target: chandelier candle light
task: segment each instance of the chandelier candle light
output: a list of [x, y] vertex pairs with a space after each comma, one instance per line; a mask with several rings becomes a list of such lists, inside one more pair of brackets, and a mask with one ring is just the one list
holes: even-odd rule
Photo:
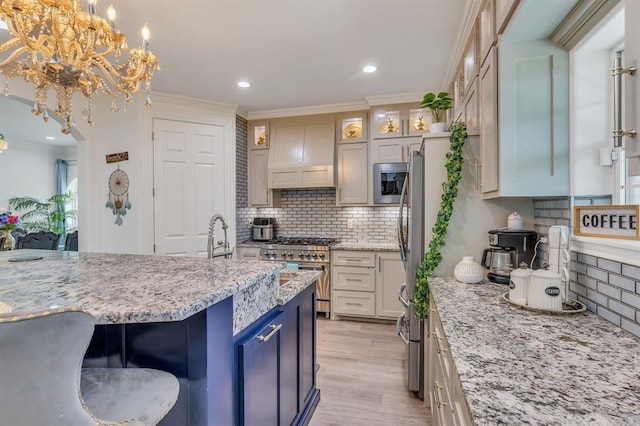
[[142, 47], [129, 49], [129, 56], [126, 61], [120, 62], [121, 52], [128, 49], [125, 35], [117, 30], [115, 25], [116, 13], [113, 5], [109, 6], [106, 20], [96, 14], [96, 0], [88, 0], [87, 12], [80, 10], [79, 0], [0, 0], [0, 20], [4, 21], [12, 38], [0, 45], [0, 70], [5, 77], [4, 94], [9, 95], [8, 80], [19, 77], [35, 85], [35, 99], [32, 111], [34, 115], [41, 115], [46, 123], [50, 119], [47, 110], [47, 91], [52, 87], [56, 93], [57, 102], [55, 113], [63, 117], [62, 133], [69, 134], [74, 123], [72, 116], [72, 98], [75, 91], [82, 93], [86, 99], [82, 114], [88, 123], [93, 126], [91, 100], [95, 94], [105, 94], [112, 97], [112, 111], [118, 111], [118, 98], [121, 97], [125, 104], [133, 102], [132, 94], [137, 92], [142, 85], [147, 93], [146, 107], [151, 108], [150, 84], [154, 71], [159, 70], [158, 59], [149, 49], [150, 32], [146, 23], [142, 30]]

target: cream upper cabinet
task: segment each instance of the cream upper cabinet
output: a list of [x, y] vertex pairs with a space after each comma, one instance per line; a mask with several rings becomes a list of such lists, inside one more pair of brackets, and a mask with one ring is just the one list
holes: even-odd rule
[[495, 45], [496, 41], [495, 18], [495, 0], [484, 0], [478, 15], [478, 33], [479, 43], [478, 42], [480, 63], [481, 66], [489, 53], [490, 49]]
[[404, 307], [398, 299], [398, 290], [405, 277], [405, 272], [403, 263], [398, 252], [381, 253], [377, 253], [376, 284], [376, 313], [378, 317], [384, 318], [397, 319], [404, 311]]
[[248, 204], [252, 207], [271, 207], [279, 205], [279, 193], [268, 188], [268, 169], [269, 147], [269, 123], [266, 121], [253, 121], [248, 123], [248, 193]]
[[368, 147], [367, 143], [355, 143], [353, 144], [342, 144], [338, 145], [337, 162], [337, 172], [338, 176], [336, 200], [336, 205], [360, 205], [367, 204], [368, 200], [368, 178], [369, 174]]
[[474, 25], [473, 29], [469, 37], [465, 47], [462, 65], [462, 82], [464, 95], [467, 93], [473, 81], [478, 74], [478, 41], [477, 30], [478, 26]]
[[506, 29], [510, 19], [518, 4], [521, 0], [495, 0], [495, 32], [499, 35], [503, 33]]
[[248, 156], [248, 198], [249, 206], [254, 207], [270, 207], [279, 205], [279, 194], [268, 188], [268, 156], [269, 154], [267, 150], [250, 150]]
[[370, 145], [371, 155], [371, 164], [381, 163], [404, 162], [410, 162], [411, 151], [419, 149], [421, 144], [421, 137], [413, 137], [411, 138], [383, 139], [377, 140], [373, 140]]
[[419, 108], [419, 101], [414, 104], [404, 104], [384, 106], [378, 106], [372, 110], [371, 121], [371, 133], [373, 139], [406, 137], [413, 136], [418, 136], [429, 131], [429, 127], [431, 122], [431, 112], [425, 108]]
[[337, 115], [336, 120], [336, 125], [337, 135], [336, 139], [338, 143], [354, 143], [367, 142], [368, 138], [368, 111], [357, 111]]
[[270, 122], [269, 177], [269, 188], [291, 188], [334, 187], [334, 171], [335, 115], [326, 115], [274, 120]]
[[481, 153], [481, 189], [483, 193], [492, 193], [498, 190], [498, 132], [497, 121], [498, 115], [497, 103], [498, 99], [497, 86], [497, 49], [493, 48], [481, 69], [479, 77], [479, 92], [480, 114], [479, 126]]
[[[569, 56], [567, 51], [547, 40], [532, 40], [522, 42], [502, 43], [498, 55], [498, 144], [498, 190], [488, 195], [484, 188], [485, 196], [564, 196], [569, 193]], [[514, 21], [514, 28], [518, 26]]]

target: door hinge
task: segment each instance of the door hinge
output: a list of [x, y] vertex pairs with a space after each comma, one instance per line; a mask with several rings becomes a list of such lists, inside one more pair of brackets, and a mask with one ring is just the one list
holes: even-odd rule
[[153, 253], [156, 253], [156, 246], [157, 245], [153, 244]]

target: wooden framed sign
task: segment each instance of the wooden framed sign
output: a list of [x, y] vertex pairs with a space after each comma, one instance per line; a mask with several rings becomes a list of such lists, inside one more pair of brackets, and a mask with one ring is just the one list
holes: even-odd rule
[[128, 160], [128, 152], [119, 152], [121, 153], [107, 154], [106, 157], [106, 162], [109, 163], [119, 162]]
[[610, 238], [639, 240], [640, 236], [637, 225], [637, 219], [640, 206], [636, 205], [608, 205], [604, 206], [574, 206], [574, 235], [579, 236], [584, 236]]

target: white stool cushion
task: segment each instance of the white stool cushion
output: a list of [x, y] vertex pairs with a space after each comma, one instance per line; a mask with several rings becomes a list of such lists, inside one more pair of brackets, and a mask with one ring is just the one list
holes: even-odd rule
[[155, 425], [166, 415], [176, 402], [179, 391], [179, 384], [177, 379], [171, 374], [157, 370], [142, 368], [88, 368], [81, 371], [81, 395], [87, 407], [93, 415], [102, 421], [111, 422], [129, 421], [128, 425]]

